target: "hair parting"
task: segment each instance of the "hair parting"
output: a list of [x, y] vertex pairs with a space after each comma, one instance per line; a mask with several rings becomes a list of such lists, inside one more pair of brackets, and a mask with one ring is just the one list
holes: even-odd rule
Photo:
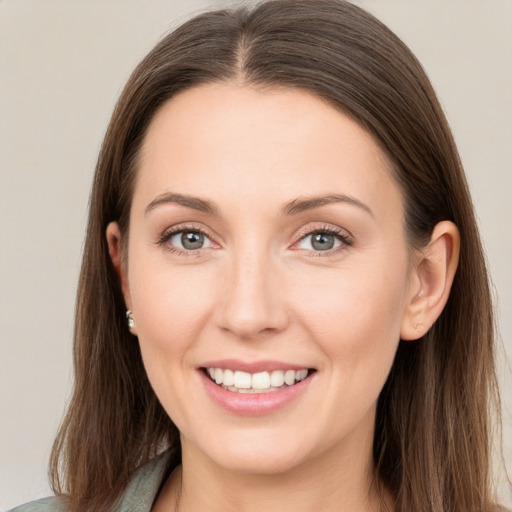
[[492, 411], [499, 411], [494, 361], [494, 324], [488, 276], [470, 195], [453, 137], [433, 89], [420, 64], [403, 42], [371, 15], [351, 3], [340, 0], [272, 0], [257, 4], [254, 8], [213, 11], [195, 17], [164, 38], [134, 70], [115, 108], [100, 152], [91, 194], [89, 218], [77, 297], [74, 342], [74, 392], [52, 452], [50, 470], [55, 493], [66, 497], [70, 512], [89, 512], [108, 509], [127, 485], [135, 470], [165, 447], [179, 447], [178, 431], [156, 398], [145, 373], [139, 348], [126, 326], [124, 300], [108, 252], [105, 230], [110, 221], [118, 221], [125, 244], [129, 231], [131, 199], [137, 176], [138, 159], [149, 124], [160, 107], [173, 96], [200, 84], [226, 82], [261, 88], [295, 88], [307, 91], [355, 119], [376, 139], [386, 154], [404, 198], [407, 232], [411, 246], [423, 247], [439, 220], [452, 220], [462, 235], [460, 262], [448, 304], [433, 328], [418, 342], [401, 341], [392, 369], [379, 399], [373, 450], [377, 486], [393, 495], [397, 512], [458, 512], [494, 510], [490, 468]]

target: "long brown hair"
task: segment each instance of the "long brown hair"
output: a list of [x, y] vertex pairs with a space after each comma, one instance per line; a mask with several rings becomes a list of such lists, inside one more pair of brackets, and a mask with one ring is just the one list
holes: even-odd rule
[[152, 458], [162, 446], [179, 446], [176, 428], [163, 410], [149, 384], [136, 340], [129, 334], [125, 321], [125, 305], [108, 252], [104, 230], [110, 221], [118, 221], [125, 239], [129, 232], [129, 215], [138, 155], [149, 123], [161, 105], [180, 91], [208, 82], [234, 81], [255, 86], [295, 88], [311, 92], [357, 120], [379, 142], [391, 162], [405, 202], [407, 232], [411, 246], [422, 247], [439, 221], [451, 220], [459, 227], [461, 238], [460, 262], [447, 307], [433, 327], [419, 342], [400, 342], [393, 368], [379, 398], [373, 451], [377, 480], [393, 494], [398, 512], [451, 512], [488, 511], [492, 509], [490, 466], [490, 405], [497, 397], [494, 363], [494, 327], [487, 272], [468, 187], [450, 129], [428, 78], [412, 53], [389, 29], [363, 10], [343, 0], [275, 0], [261, 3], [252, 9], [222, 10], [199, 15], [163, 39], [133, 72], [117, 104], [100, 152], [91, 196], [89, 220], [77, 297], [74, 354], [75, 380], [74, 393], [51, 456], [51, 474], [55, 493], [66, 496], [71, 512], [105, 510], [125, 488], [136, 468]]

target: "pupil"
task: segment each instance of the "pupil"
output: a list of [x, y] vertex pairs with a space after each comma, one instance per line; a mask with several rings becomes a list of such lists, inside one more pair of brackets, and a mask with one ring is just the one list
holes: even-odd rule
[[316, 250], [325, 251], [333, 248], [334, 244], [334, 236], [329, 234], [323, 233], [317, 233], [313, 236], [312, 245]]
[[184, 248], [189, 250], [200, 249], [203, 245], [204, 241], [204, 237], [201, 233], [195, 232], [186, 232], [182, 234], [181, 241]]

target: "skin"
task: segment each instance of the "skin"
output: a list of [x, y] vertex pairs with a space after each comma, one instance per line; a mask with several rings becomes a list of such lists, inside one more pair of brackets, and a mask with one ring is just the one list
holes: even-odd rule
[[[400, 337], [411, 341], [425, 334], [445, 305], [458, 259], [458, 233], [454, 225], [445, 221], [436, 226], [428, 247], [412, 251], [405, 238], [402, 193], [391, 175], [386, 157], [373, 138], [354, 121], [307, 92], [284, 90], [260, 90], [235, 84], [209, 84], [183, 92], [166, 103], [153, 118], [144, 142], [133, 198], [127, 254], [121, 253], [121, 235], [115, 222], [106, 229], [111, 257], [119, 274], [127, 308], [131, 309], [147, 373], [158, 398], [181, 432], [183, 464], [167, 482], [153, 510], [207, 510], [354, 511], [380, 510], [380, 498], [373, 487], [372, 447], [376, 402], [390, 370]], [[206, 393], [199, 368], [203, 362], [227, 358], [245, 361], [274, 360], [315, 369], [304, 392], [276, 412], [255, 416], [237, 415], [218, 406]], [[164, 237], [178, 230], [203, 231], [207, 237], [204, 247], [194, 251], [178, 248], [182, 236]], [[335, 194], [351, 198], [294, 212], [284, 211], [294, 201]], [[169, 193], [197, 197], [215, 206], [210, 213], [161, 199]], [[314, 250], [310, 233], [334, 229], [335, 248], [325, 251]]]

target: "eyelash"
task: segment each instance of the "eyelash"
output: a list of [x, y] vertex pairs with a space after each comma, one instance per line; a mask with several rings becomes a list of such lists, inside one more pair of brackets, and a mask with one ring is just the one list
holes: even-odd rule
[[353, 238], [344, 231], [330, 226], [324, 225], [313, 229], [309, 228], [305, 230], [299, 235], [299, 240], [292, 245], [296, 245], [310, 236], [317, 234], [323, 234], [332, 235], [341, 242], [340, 246], [329, 250], [321, 251], [307, 250], [308, 257], [329, 257], [354, 245]]
[[[353, 245], [353, 239], [343, 231], [329, 226], [322, 226], [312, 229], [310, 228], [305, 230], [300, 234], [298, 240], [292, 245], [296, 245], [308, 237], [317, 234], [325, 234], [333, 236], [341, 242], [341, 246], [323, 251], [306, 250], [309, 257], [328, 257]], [[157, 244], [172, 253], [178, 254], [182, 256], [200, 256], [203, 248], [192, 250], [183, 250], [168, 243], [173, 237], [180, 233], [189, 232], [201, 234], [210, 240], [212, 244], [216, 245], [212, 240], [212, 238], [204, 228], [192, 225], [180, 225], [174, 227], [169, 231], [165, 231], [158, 240]]]
[[202, 249], [190, 250], [183, 250], [170, 244], [169, 242], [175, 235], [186, 232], [202, 234], [211, 241], [212, 238], [204, 228], [192, 225], [179, 225], [174, 227], [169, 231], [165, 231], [161, 236], [157, 242], [157, 245], [172, 253], [187, 257], [200, 256]]

